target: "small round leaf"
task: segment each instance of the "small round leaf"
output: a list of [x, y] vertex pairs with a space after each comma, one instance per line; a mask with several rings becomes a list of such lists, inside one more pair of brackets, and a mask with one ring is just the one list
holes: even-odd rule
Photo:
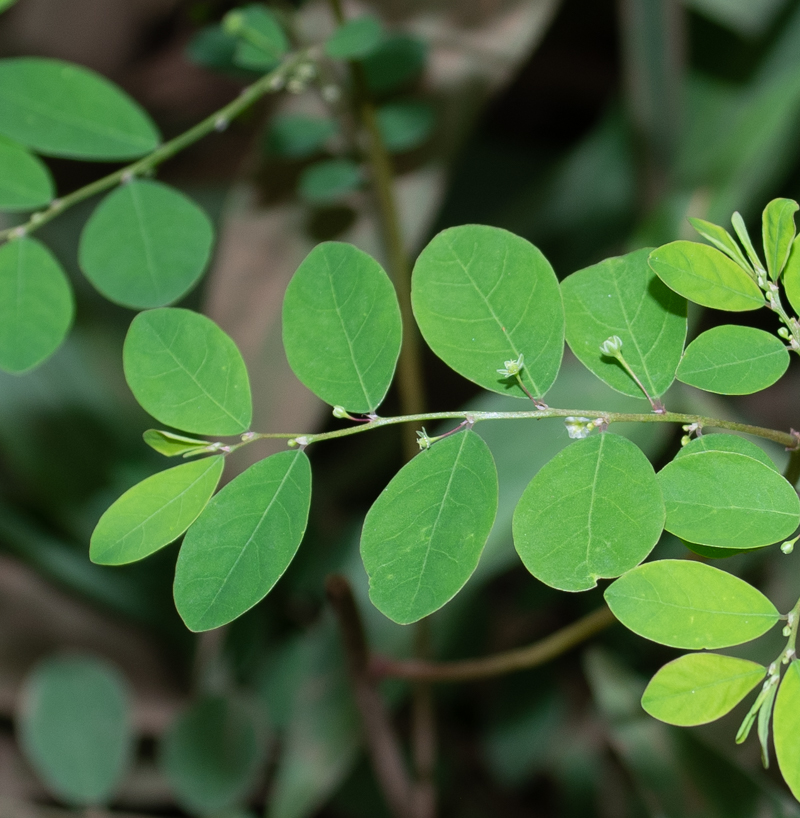
[[48, 204], [54, 197], [54, 185], [49, 170], [37, 157], [20, 146], [0, 138], [0, 211], [18, 211], [31, 210]]

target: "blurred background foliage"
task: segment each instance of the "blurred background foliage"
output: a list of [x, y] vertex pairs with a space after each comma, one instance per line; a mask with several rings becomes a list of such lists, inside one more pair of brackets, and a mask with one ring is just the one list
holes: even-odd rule
[[[27, 376], [0, 376], [0, 818], [59, 816], [65, 807], [101, 804], [122, 815], [300, 818], [375, 818], [387, 814], [365, 758], [337, 635], [323, 596], [324, 576], [344, 572], [357, 588], [375, 652], [394, 657], [410, 656], [412, 637], [370, 608], [356, 546], [361, 516], [400, 462], [399, 436], [390, 430], [313, 450], [315, 491], [309, 534], [295, 563], [265, 602], [227, 628], [198, 637], [185, 631], [170, 600], [175, 545], [135, 567], [104, 568], [88, 562], [88, 538], [101, 512], [124, 490], [163, 465], [140, 439], [149, 422], [127, 391], [121, 372], [121, 344], [132, 313], [102, 300], [76, 271], [77, 237], [95, 202], [86, 202], [45, 227], [41, 234], [71, 274], [78, 296], [77, 326], [55, 358]], [[610, 255], [689, 236], [687, 215], [724, 223], [737, 208], [751, 225], [772, 196], [800, 197], [800, 1], [788, 0], [375, 0], [346, 7], [378, 15], [393, 37], [369, 72], [396, 167], [401, 219], [412, 254], [438, 229], [471, 221], [508, 228], [540, 246], [561, 277]], [[648, 718], [638, 704], [646, 678], [675, 654], [616, 628], [550, 665], [496, 680], [436, 688], [439, 752], [437, 778], [441, 816], [741, 818], [800, 815], [774, 770], [762, 771], [754, 744], [733, 746], [739, 710], [715, 725], [679, 731]], [[344, 102], [307, 94], [273, 98], [166, 164], [158, 175], [193, 196], [216, 222], [218, 238], [212, 270], [182, 305], [205, 311], [233, 336], [247, 358], [254, 387], [257, 431], [315, 431], [329, 422], [325, 408], [290, 374], [280, 343], [279, 305], [287, 280], [314, 242], [330, 238], [350, 241], [381, 258], [380, 240]], [[21, 0], [0, 18], [0, 54], [53, 56], [91, 66], [120, 84], [150, 111], [168, 138], [226, 103], [253, 74], [236, 67], [215, 25], [235, 5], [225, 0]], [[523, 571], [510, 543], [511, 512], [529, 479], [568, 439], [562, 425], [554, 422], [482, 429], [497, 462], [502, 487], [499, 518], [477, 573], [457, 599], [433, 617], [433, 655], [442, 659], [484, 654], [531, 642], [601, 604], [599, 591], [571, 597], [544, 587]], [[764, 394], [725, 402], [677, 384], [667, 396], [669, 408], [734, 417], [784, 430], [795, 424], [800, 374], [794, 362], [787, 376]], [[733, 557], [725, 566], [755, 581], [781, 608], [800, 595], [799, 555]], [[618, 410], [631, 405], [569, 359], [548, 401], [553, 405]], [[428, 355], [425, 362], [430, 409], [448, 409], [468, 401], [497, 406]], [[325, 3], [271, 3], [299, 40], [320, 41], [332, 28]], [[60, 193], [108, 173], [108, 165], [51, 161]], [[667, 429], [625, 429], [659, 466], [679, 445]], [[80, 757], [58, 756], [58, 734], [71, 719], [97, 734]], [[385, 689], [403, 735], [409, 728], [407, 687], [396, 682]], [[239, 471], [271, 450], [249, 446], [233, 464]], [[738, 655], [769, 661], [777, 646], [739, 648]], [[679, 554], [682, 546], [666, 539], [658, 554]], [[714, 320], [694, 313], [695, 333]]]

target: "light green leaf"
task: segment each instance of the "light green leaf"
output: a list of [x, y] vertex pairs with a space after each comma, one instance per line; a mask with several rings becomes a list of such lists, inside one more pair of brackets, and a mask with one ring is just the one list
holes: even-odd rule
[[800, 523], [800, 501], [793, 487], [772, 468], [748, 456], [728, 451], [703, 451], [676, 458], [657, 474], [667, 509], [665, 528], [677, 536], [695, 543], [721, 547], [746, 549], [778, 542], [791, 535]]
[[613, 582], [605, 591], [604, 596], [614, 615], [628, 628], [643, 637], [668, 646], [693, 650], [722, 648], [747, 642], [765, 633], [779, 620], [779, 614], [772, 603], [759, 591], [741, 579], [715, 568], [698, 562], [679, 560], [661, 560], [640, 565]]
[[204, 453], [219, 444], [184, 436], [161, 430], [148, 429], [143, 434], [143, 441], [156, 451], [165, 456], [170, 457], [178, 456], [189, 457]]
[[712, 722], [731, 711], [766, 675], [766, 668], [754, 662], [719, 654], [699, 653], [684, 655], [662, 667], [651, 680], [642, 698], [642, 708], [652, 716], [667, 723], [680, 726], [692, 726]]
[[680, 361], [687, 330], [687, 307], [685, 299], [665, 286], [648, 265], [649, 249], [645, 248], [623, 256], [609, 259], [568, 276], [561, 285], [566, 323], [566, 338], [569, 346], [582, 363], [596, 375], [618, 391], [634, 397], [643, 397], [641, 390], [617, 361], [601, 353], [600, 345], [614, 334], [622, 340], [624, 358], [652, 397], [659, 397], [668, 389], [675, 377], [675, 371]]
[[674, 459], [678, 459], [682, 457], [704, 451], [720, 451], [737, 453], [756, 459], [777, 472], [777, 468], [768, 454], [760, 447], [749, 440], [734, 434], [718, 433], [705, 434], [692, 440], [678, 451]]
[[0, 133], [43, 154], [77, 159], [120, 160], [138, 157], [150, 152], [158, 146], [161, 137], [145, 111], [114, 84], [87, 68], [55, 59], [21, 57], [0, 60]]
[[722, 227], [702, 219], [690, 217], [688, 220], [697, 232], [718, 249], [728, 256], [746, 271], [752, 271], [752, 267], [734, 238]]
[[399, 306], [393, 285], [379, 264], [370, 256], [348, 243], [326, 242], [316, 246], [301, 264], [287, 287], [283, 308], [283, 341], [288, 361], [295, 374], [315, 394], [332, 405], [340, 405], [352, 412], [366, 413], [374, 411], [384, 399], [392, 380], [400, 351], [402, 330]]
[[418, 258], [412, 275], [412, 302], [414, 314], [423, 336], [431, 348], [444, 362], [468, 379], [491, 391], [521, 397], [526, 396], [515, 379], [503, 377], [498, 371], [507, 360], [517, 360], [523, 355], [522, 381], [535, 397], [542, 397], [555, 381], [563, 356], [564, 326], [563, 309], [557, 281], [551, 266], [538, 249], [522, 238], [500, 228], [478, 225], [467, 225], [444, 230], [433, 238]]
[[90, 559], [97, 564], [118, 565], [133, 562], [144, 558], [177, 539], [195, 520], [206, 506], [217, 486], [223, 470], [224, 458], [218, 455], [162, 471], [135, 485], [121, 496], [101, 517], [92, 535], [90, 545]]
[[191, 631], [210, 630], [232, 621], [263, 599], [283, 574], [293, 558], [303, 537], [308, 517], [311, 493], [311, 472], [308, 457], [302, 451], [288, 451], [273, 455], [253, 465], [223, 488], [212, 500], [185, 536], [176, 565], [174, 592], [177, 609]]
[[582, 591], [596, 586], [598, 578], [615, 577], [639, 564], [651, 551], [662, 533], [665, 513], [663, 500], [652, 466], [637, 445], [620, 436], [604, 432], [571, 444], [540, 470], [527, 487], [514, 513], [513, 524], [514, 544], [524, 564], [536, 578], [553, 587], [567, 591]]
[[234, 342], [211, 319], [186, 309], [162, 308], [141, 313], [134, 319], [128, 331], [123, 350], [123, 362], [126, 379], [135, 397], [145, 410], [162, 423], [196, 434], [219, 435], [235, 435], [246, 431], [251, 422], [252, 410], [250, 387], [245, 364]]
[[385, 38], [377, 49], [363, 59], [363, 68], [368, 87], [371, 93], [378, 96], [389, 94], [409, 85], [421, 74], [427, 61], [428, 47], [425, 41], [410, 35], [403, 34]]
[[349, 159], [340, 158], [324, 160], [313, 164], [306, 168], [300, 176], [299, 185], [299, 192], [302, 198], [309, 203], [317, 205], [324, 205], [331, 204], [359, 187], [362, 183], [363, 177], [360, 165]]
[[773, 334], [755, 328], [733, 325], [717, 326], [703, 333], [690, 343], [685, 352], [677, 371], [678, 380], [710, 392], [729, 395], [749, 394], [763, 390], [778, 381], [789, 367], [789, 354], [784, 342]]
[[18, 0], [0, 0], [0, 13], [5, 11], [15, 4]]
[[751, 264], [755, 270], [763, 270], [764, 268], [752, 243], [746, 226], [740, 213], [734, 212], [731, 218], [732, 225], [741, 243], [744, 247]]
[[491, 453], [483, 440], [473, 432], [468, 430], [443, 439], [421, 453], [399, 471], [377, 499], [366, 516], [361, 539], [361, 553], [370, 581], [370, 599], [380, 611], [395, 622], [407, 624], [418, 620], [443, 606], [461, 589], [475, 570], [494, 521], [498, 502], [497, 473]]
[[32, 238], [21, 238], [0, 245], [0, 368], [11, 373], [20, 373], [35, 367], [51, 355], [62, 343], [72, 322], [74, 310], [72, 290], [61, 265], [43, 244]]
[[228, 12], [223, 21], [223, 31], [240, 39], [235, 55], [235, 62], [243, 67], [261, 70], [267, 70], [277, 64], [282, 56], [289, 51], [289, 43], [287, 37], [274, 14], [262, 4], [257, 3]]
[[770, 202], [763, 211], [762, 224], [763, 245], [768, 269], [771, 279], [777, 280], [784, 268], [788, 259], [796, 232], [794, 216], [798, 209], [798, 203], [789, 199], [775, 199]]
[[418, 147], [426, 141], [434, 128], [435, 120], [435, 113], [432, 107], [424, 102], [411, 101], [389, 103], [380, 107], [377, 111], [378, 124], [384, 143], [388, 150], [395, 152], [407, 151]]
[[338, 59], [351, 60], [364, 58], [375, 52], [380, 45], [384, 35], [384, 31], [380, 22], [376, 17], [367, 14], [350, 20], [341, 25], [324, 44], [324, 50], [328, 56]]
[[54, 184], [48, 168], [34, 155], [21, 146], [0, 137], [0, 211], [20, 211], [31, 210], [49, 204], [54, 195]]
[[782, 280], [787, 298], [796, 315], [800, 314], [800, 236], [793, 241], [789, 257], [783, 275]]
[[138, 309], [163, 306], [179, 299], [193, 287], [207, 266], [213, 241], [213, 229], [207, 216], [194, 202], [173, 188], [154, 181], [136, 180], [120, 187], [106, 197], [95, 210], [83, 229], [79, 250], [79, 261], [84, 274], [106, 298], [122, 305]]
[[667, 286], [689, 299], [701, 305], [728, 311], [748, 311], [764, 306], [765, 302], [763, 295], [755, 281], [735, 262], [713, 247], [687, 241], [676, 241], [652, 251], [649, 260], [650, 265]]
[[61, 800], [76, 807], [105, 805], [113, 796], [131, 761], [133, 745], [129, 695], [125, 681], [115, 669], [101, 660], [86, 656], [48, 658], [37, 666], [25, 682], [17, 727], [21, 746], [27, 758], [48, 789]]
[[800, 734], [800, 661], [794, 660], [788, 666], [779, 687], [773, 717], [773, 737], [776, 755], [781, 773], [795, 798], [800, 800], [800, 742], [798, 738]]
[[287, 114], [275, 117], [271, 122], [266, 141], [266, 147], [272, 154], [294, 158], [306, 158], [320, 151], [324, 146], [339, 130], [338, 125], [334, 120], [300, 114]]

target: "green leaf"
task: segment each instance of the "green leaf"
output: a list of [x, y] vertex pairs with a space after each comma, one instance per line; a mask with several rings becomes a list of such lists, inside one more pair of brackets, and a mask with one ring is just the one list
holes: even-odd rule
[[395, 622], [407, 624], [418, 620], [443, 606], [461, 589], [475, 570], [494, 521], [498, 502], [497, 473], [491, 453], [483, 440], [473, 432], [468, 430], [443, 439], [421, 453], [399, 471], [377, 499], [366, 516], [361, 539], [361, 553], [370, 581], [370, 599], [380, 611]]
[[324, 160], [313, 164], [306, 168], [300, 176], [299, 185], [299, 191], [302, 198], [310, 204], [321, 205], [331, 204], [362, 185], [363, 177], [360, 165], [349, 159], [339, 158]]
[[15, 4], [18, 0], [0, 0], [0, 13], [5, 11]]
[[599, 346], [614, 334], [622, 340], [625, 359], [652, 397], [659, 397], [668, 389], [675, 377], [675, 371], [680, 361], [687, 330], [687, 301], [664, 285], [648, 265], [649, 249], [645, 248], [623, 256], [609, 259], [568, 276], [561, 284], [566, 324], [566, 339], [571, 349], [586, 367], [616, 390], [633, 397], [643, 397], [640, 388], [616, 360], [602, 354]]
[[743, 219], [740, 213], [734, 212], [731, 218], [732, 225], [742, 245], [743, 245], [752, 265], [755, 270], [763, 270], [763, 266], [753, 245]]
[[135, 485], [121, 496], [101, 517], [92, 535], [90, 545], [90, 559], [97, 564], [118, 565], [133, 562], [144, 558], [177, 539], [195, 520], [206, 506], [217, 486], [223, 470], [224, 458], [218, 455], [162, 471]]
[[241, 39], [235, 54], [235, 62], [243, 67], [263, 70], [267, 70], [277, 64], [290, 48], [287, 37], [274, 14], [262, 4], [253, 4], [228, 12], [223, 21], [223, 31]]
[[331, 405], [340, 405], [352, 412], [366, 413], [374, 411], [384, 399], [392, 380], [400, 351], [402, 331], [400, 311], [393, 285], [379, 264], [370, 256], [350, 244], [334, 242], [326, 242], [316, 246], [301, 264], [287, 287], [283, 308], [283, 341], [290, 366], [299, 379], [313, 392]]
[[246, 431], [251, 422], [252, 410], [250, 387], [245, 364], [234, 342], [211, 319], [186, 309], [163, 308], [139, 313], [130, 325], [123, 349], [123, 362], [126, 380], [134, 395], [143, 408], [162, 423], [196, 434], [219, 435], [235, 435]]
[[433, 130], [435, 123], [435, 113], [432, 107], [426, 103], [414, 101], [387, 103], [377, 110], [377, 116], [378, 124], [384, 143], [388, 150], [395, 152], [407, 151], [418, 147], [426, 141]]
[[642, 708], [652, 716], [667, 723], [680, 726], [692, 726], [711, 722], [725, 715], [737, 705], [766, 675], [766, 668], [754, 662], [719, 654], [700, 653], [684, 655], [662, 667], [651, 680], [642, 698]]
[[334, 120], [300, 114], [287, 114], [275, 117], [271, 122], [266, 141], [266, 147], [273, 154], [293, 158], [306, 158], [320, 151], [331, 138], [339, 132], [338, 124]]
[[514, 544], [524, 564], [537, 579], [560, 590], [581, 591], [595, 587], [599, 578], [616, 577], [637, 565], [647, 557], [662, 533], [665, 513], [664, 504], [652, 466], [637, 445], [620, 436], [604, 432], [571, 444], [540, 470], [527, 487], [514, 513], [513, 524]]
[[148, 429], [143, 434], [143, 441], [156, 451], [165, 456], [170, 457], [179, 456], [188, 457], [214, 450], [219, 444], [184, 436], [161, 430]]
[[518, 397], [527, 397], [516, 380], [497, 374], [505, 361], [524, 357], [524, 367], [519, 376], [535, 397], [542, 397], [553, 384], [560, 368], [564, 342], [564, 314], [557, 280], [551, 266], [538, 249], [522, 238], [502, 229], [479, 225], [466, 225], [441, 231], [423, 250], [414, 267], [412, 279], [412, 302], [414, 314], [423, 336], [436, 355], [463, 376], [489, 390]]
[[762, 225], [763, 244], [768, 270], [771, 278], [776, 281], [786, 265], [792, 246], [796, 231], [794, 219], [794, 215], [799, 208], [797, 202], [789, 199], [775, 199], [768, 204], [763, 212]]
[[327, 55], [336, 59], [351, 60], [363, 58], [375, 52], [383, 40], [384, 32], [382, 25], [376, 17], [367, 14], [350, 20], [341, 25], [324, 44], [324, 50]]
[[793, 241], [790, 254], [784, 272], [782, 280], [785, 290], [786, 296], [796, 315], [800, 313], [800, 236]]
[[773, 733], [775, 750], [780, 770], [794, 797], [800, 801], [800, 743], [797, 738], [800, 734], [800, 662], [793, 660], [789, 665], [778, 690], [773, 719]]
[[784, 342], [773, 334], [755, 328], [733, 325], [717, 326], [703, 333], [690, 343], [685, 352], [677, 371], [678, 380], [709, 392], [731, 395], [749, 394], [763, 390], [778, 381], [789, 367], [789, 354]]
[[22, 147], [0, 137], [0, 211], [19, 211], [32, 210], [50, 203], [54, 196], [54, 184], [48, 168], [35, 156]]
[[616, 580], [606, 589], [604, 596], [614, 615], [629, 629], [643, 637], [668, 646], [696, 650], [728, 647], [750, 641], [765, 633], [779, 620], [779, 614], [772, 603], [759, 591], [741, 579], [715, 568], [698, 562], [679, 560], [661, 560], [640, 565]]
[[213, 241], [213, 228], [206, 214], [191, 200], [171, 187], [154, 181], [136, 180], [120, 187], [106, 197], [95, 210], [82, 231], [79, 249], [79, 260], [82, 270], [90, 281], [106, 298], [119, 304], [137, 309], [163, 306], [179, 299], [195, 285], [207, 266]]
[[702, 219], [690, 217], [688, 220], [697, 232], [718, 249], [728, 256], [746, 271], [751, 272], [752, 267], [734, 238], [722, 227]]
[[800, 501], [793, 487], [772, 468], [746, 455], [727, 451], [701, 451], [674, 459], [659, 472], [658, 477], [665, 501], [667, 514], [665, 528], [679, 537], [695, 543], [721, 547], [746, 549], [778, 542], [791, 535], [800, 523]]
[[718, 451], [738, 453], [756, 459], [777, 472], [777, 468], [768, 454], [760, 447], [749, 440], [734, 434], [718, 433], [705, 434], [692, 440], [678, 451], [674, 459], [678, 459], [682, 457], [704, 451]]
[[61, 800], [75, 807], [106, 805], [113, 795], [131, 762], [133, 746], [129, 696], [125, 682], [116, 669], [102, 661], [88, 656], [47, 658], [37, 666], [25, 682], [21, 711], [17, 724], [20, 744], [28, 760], [49, 790]]
[[120, 160], [139, 157], [154, 150], [159, 144], [160, 136], [155, 126], [143, 109], [114, 84], [87, 68], [55, 59], [22, 57], [0, 60], [0, 133], [45, 155], [79, 159]]
[[710, 559], [724, 559], [758, 550], [760, 548], [750, 549], [742, 549], [724, 548], [704, 545], [690, 542], [686, 540], [681, 540], [684, 546], [695, 554]]
[[198, 699], [179, 715], [164, 734], [159, 750], [159, 766], [181, 806], [189, 812], [201, 816], [212, 815], [239, 804], [255, 785], [263, 758], [263, 730], [259, 729], [258, 716], [254, 709], [235, 698], [211, 695]]
[[236, 37], [227, 33], [218, 25], [210, 25], [197, 31], [186, 46], [186, 55], [192, 62], [205, 67], [223, 71], [237, 71], [234, 61], [238, 41]]
[[0, 368], [8, 372], [20, 373], [35, 367], [55, 352], [65, 338], [73, 319], [74, 305], [71, 287], [59, 262], [42, 243], [32, 238], [20, 238], [0, 245]]
[[428, 48], [424, 41], [411, 35], [397, 35], [385, 38], [376, 50], [364, 58], [362, 65], [369, 90], [372, 94], [380, 96], [395, 92], [409, 85], [416, 80], [424, 69], [427, 60]]
[[232, 621], [263, 599], [283, 574], [293, 558], [303, 537], [308, 517], [311, 493], [311, 473], [309, 460], [302, 451], [286, 451], [271, 456], [253, 465], [223, 488], [212, 500], [185, 536], [176, 565], [174, 592], [177, 609], [189, 629], [193, 631], [210, 630]]
[[652, 251], [648, 262], [665, 284], [688, 299], [704, 306], [731, 311], [748, 311], [764, 306], [765, 302], [763, 295], [755, 281], [736, 263], [713, 247], [687, 241], [676, 241]]

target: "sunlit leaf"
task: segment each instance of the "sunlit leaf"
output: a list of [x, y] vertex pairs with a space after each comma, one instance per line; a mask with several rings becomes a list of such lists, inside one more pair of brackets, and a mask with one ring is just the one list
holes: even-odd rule
[[777, 472], [777, 468], [768, 454], [759, 446], [747, 439], [734, 434], [718, 433], [705, 434], [692, 440], [686, 445], [681, 448], [675, 456], [676, 459], [703, 451], [721, 451], [737, 453], [756, 459]]
[[753, 269], [763, 269], [763, 266], [753, 244], [743, 218], [740, 213], [734, 212], [730, 219], [735, 232], [745, 250]]
[[687, 219], [697, 232], [717, 248], [728, 256], [746, 271], [751, 271], [752, 267], [734, 238], [730, 234], [725, 228], [699, 218], [691, 218]]
[[377, 110], [377, 120], [384, 143], [388, 150], [396, 152], [411, 150], [423, 144], [428, 138], [433, 130], [435, 123], [435, 113], [432, 107], [424, 102], [412, 101], [386, 103]]
[[775, 199], [768, 204], [763, 212], [762, 225], [763, 245], [769, 274], [773, 280], [777, 280], [784, 268], [789, 256], [796, 231], [795, 227], [794, 216], [798, 209], [798, 203], [789, 199]]
[[800, 734], [800, 661], [794, 660], [788, 666], [779, 687], [773, 717], [773, 730], [775, 750], [780, 770], [793, 795], [800, 801], [800, 742], [798, 738]]
[[21, 146], [0, 138], [0, 210], [7, 211], [31, 210], [47, 204], [54, 198], [54, 185], [49, 170], [37, 157]]
[[299, 192], [302, 198], [312, 204], [322, 205], [331, 204], [362, 185], [363, 177], [361, 167], [354, 161], [344, 158], [337, 158], [320, 161], [307, 167], [301, 175], [299, 182]]
[[216, 445], [206, 440], [200, 440], [161, 430], [149, 429], [143, 433], [143, 441], [156, 451], [163, 455], [168, 457], [181, 456], [188, 457], [208, 451], [210, 446]]
[[363, 58], [374, 52], [380, 44], [384, 35], [383, 27], [378, 19], [371, 15], [365, 15], [348, 20], [341, 25], [324, 44], [324, 50], [328, 56], [338, 59], [350, 60]]
[[266, 142], [267, 149], [276, 155], [294, 158], [303, 158], [311, 156], [321, 150], [324, 146], [338, 131], [336, 120], [299, 114], [285, 114], [271, 120]]

